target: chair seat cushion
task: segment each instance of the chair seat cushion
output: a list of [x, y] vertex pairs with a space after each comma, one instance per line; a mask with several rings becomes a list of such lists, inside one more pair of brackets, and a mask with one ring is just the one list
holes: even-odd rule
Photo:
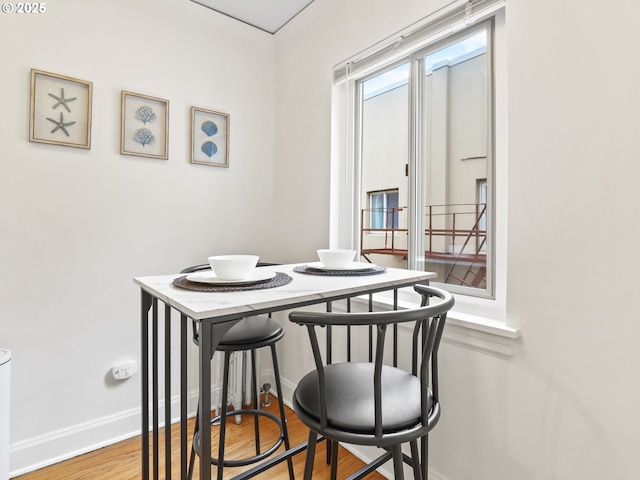
[[231, 328], [224, 336], [220, 343], [218, 348], [222, 350], [225, 347], [235, 347], [243, 345], [251, 346], [255, 344], [261, 344], [280, 337], [284, 334], [284, 330], [281, 324], [271, 318], [264, 316], [254, 316], [244, 318]]
[[[355, 433], [372, 434], [375, 430], [373, 371], [373, 364], [361, 362], [331, 364], [325, 367], [328, 423], [330, 427]], [[383, 433], [396, 432], [421, 424], [421, 386], [418, 378], [400, 369], [389, 366], [383, 366], [382, 377], [382, 417]], [[320, 421], [320, 408], [317, 370], [306, 375], [299, 383], [294, 393], [295, 398], [303, 413], [308, 415], [316, 421]], [[428, 408], [430, 411], [432, 402], [431, 392], [428, 392]]]

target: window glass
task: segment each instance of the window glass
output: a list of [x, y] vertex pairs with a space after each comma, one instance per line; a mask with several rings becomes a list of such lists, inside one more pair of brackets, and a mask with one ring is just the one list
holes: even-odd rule
[[446, 284], [486, 289], [487, 262], [486, 199], [481, 203], [478, 190], [479, 182], [487, 178], [488, 99], [487, 64], [487, 30], [482, 30], [470, 36], [430, 52], [423, 57], [424, 72], [420, 79], [423, 96], [421, 112], [424, 129], [421, 133], [422, 147], [419, 160], [423, 166], [423, 187], [425, 235], [424, 269], [438, 273], [438, 280]]
[[[383, 71], [369, 78], [361, 83], [361, 113], [361, 205], [365, 206], [361, 214], [362, 221], [361, 238], [361, 252], [365, 259], [377, 264], [407, 269], [407, 223], [406, 210], [408, 194], [408, 181], [404, 167], [408, 164], [409, 144], [408, 134], [409, 128], [409, 95], [408, 84], [410, 68], [410, 61]], [[370, 226], [366, 224], [366, 218], [370, 218]], [[366, 213], [367, 204], [371, 210]]]
[[384, 195], [380, 193], [372, 193], [371, 196], [371, 210], [370, 208], [371, 228], [373, 229], [380, 229], [384, 228]]
[[383, 192], [373, 192], [369, 194], [370, 204], [369, 215], [371, 230], [387, 229], [392, 230], [398, 228], [399, 219], [398, 190], [391, 190]]
[[484, 295], [490, 291], [491, 263], [490, 241], [492, 172], [491, 157], [493, 142], [490, 126], [492, 117], [489, 50], [491, 22], [428, 48], [399, 64], [374, 73], [358, 82], [360, 170], [360, 189], [361, 219], [360, 248], [364, 258], [378, 265], [428, 270], [438, 273], [437, 282], [447, 284], [454, 292], [457, 287]]

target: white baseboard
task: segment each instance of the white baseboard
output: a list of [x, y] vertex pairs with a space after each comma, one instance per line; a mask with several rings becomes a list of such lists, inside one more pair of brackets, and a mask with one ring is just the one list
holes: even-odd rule
[[139, 435], [140, 431], [140, 409], [138, 408], [108, 417], [104, 417], [99, 419], [52, 432], [11, 444], [10, 449], [10, 478], [18, 476], [59, 462], [120, 441]]
[[[140, 435], [141, 409], [137, 407], [129, 410], [37, 436], [10, 445], [10, 479], [18, 476], [130, 438]], [[175, 396], [171, 401], [172, 423], [179, 421], [180, 396]], [[197, 391], [193, 391], [188, 394], [188, 411], [190, 416], [194, 415], [197, 404]], [[159, 408], [159, 416], [164, 426], [164, 401]]]
[[[140, 435], [141, 415], [141, 409], [137, 407], [119, 413], [95, 419], [17, 442], [10, 444], [9, 478], [13, 478], [60, 462], [121, 441]], [[193, 390], [188, 393], [188, 400], [187, 409], [189, 417], [195, 416], [198, 398], [198, 390]], [[180, 402], [179, 396], [175, 395], [171, 401], [172, 423], [179, 422]], [[296, 385], [283, 381], [283, 395], [289, 399]], [[261, 371], [260, 378], [270, 382], [275, 385], [274, 374], [272, 370]], [[165, 403], [161, 399], [159, 411], [160, 426], [164, 426]], [[217, 386], [212, 385], [212, 399], [217, 398]], [[275, 391], [275, 386], [271, 390]]]

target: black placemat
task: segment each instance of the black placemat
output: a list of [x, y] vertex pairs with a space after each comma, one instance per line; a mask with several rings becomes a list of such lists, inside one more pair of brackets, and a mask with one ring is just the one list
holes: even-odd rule
[[342, 269], [338, 270], [324, 269], [315, 268], [308, 265], [295, 266], [293, 271], [304, 274], [326, 276], [363, 276], [380, 274], [386, 271], [386, 267], [384, 267], [373, 265], [369, 268], [363, 269], [346, 270]]
[[279, 272], [277, 272], [275, 277], [265, 280], [259, 280], [248, 284], [236, 285], [231, 284], [225, 285], [209, 284], [189, 281], [186, 274], [173, 280], [173, 285], [184, 289], [205, 292], [224, 292], [247, 291], [273, 288], [286, 285], [293, 280], [289, 275]]

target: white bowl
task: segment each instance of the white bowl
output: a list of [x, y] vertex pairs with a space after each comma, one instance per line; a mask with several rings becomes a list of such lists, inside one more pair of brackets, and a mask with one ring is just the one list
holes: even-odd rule
[[323, 265], [328, 268], [344, 268], [353, 262], [356, 251], [348, 249], [321, 249], [316, 251]]
[[220, 255], [208, 257], [209, 264], [217, 277], [222, 280], [243, 280], [249, 277], [256, 266], [259, 256], [253, 255]]

